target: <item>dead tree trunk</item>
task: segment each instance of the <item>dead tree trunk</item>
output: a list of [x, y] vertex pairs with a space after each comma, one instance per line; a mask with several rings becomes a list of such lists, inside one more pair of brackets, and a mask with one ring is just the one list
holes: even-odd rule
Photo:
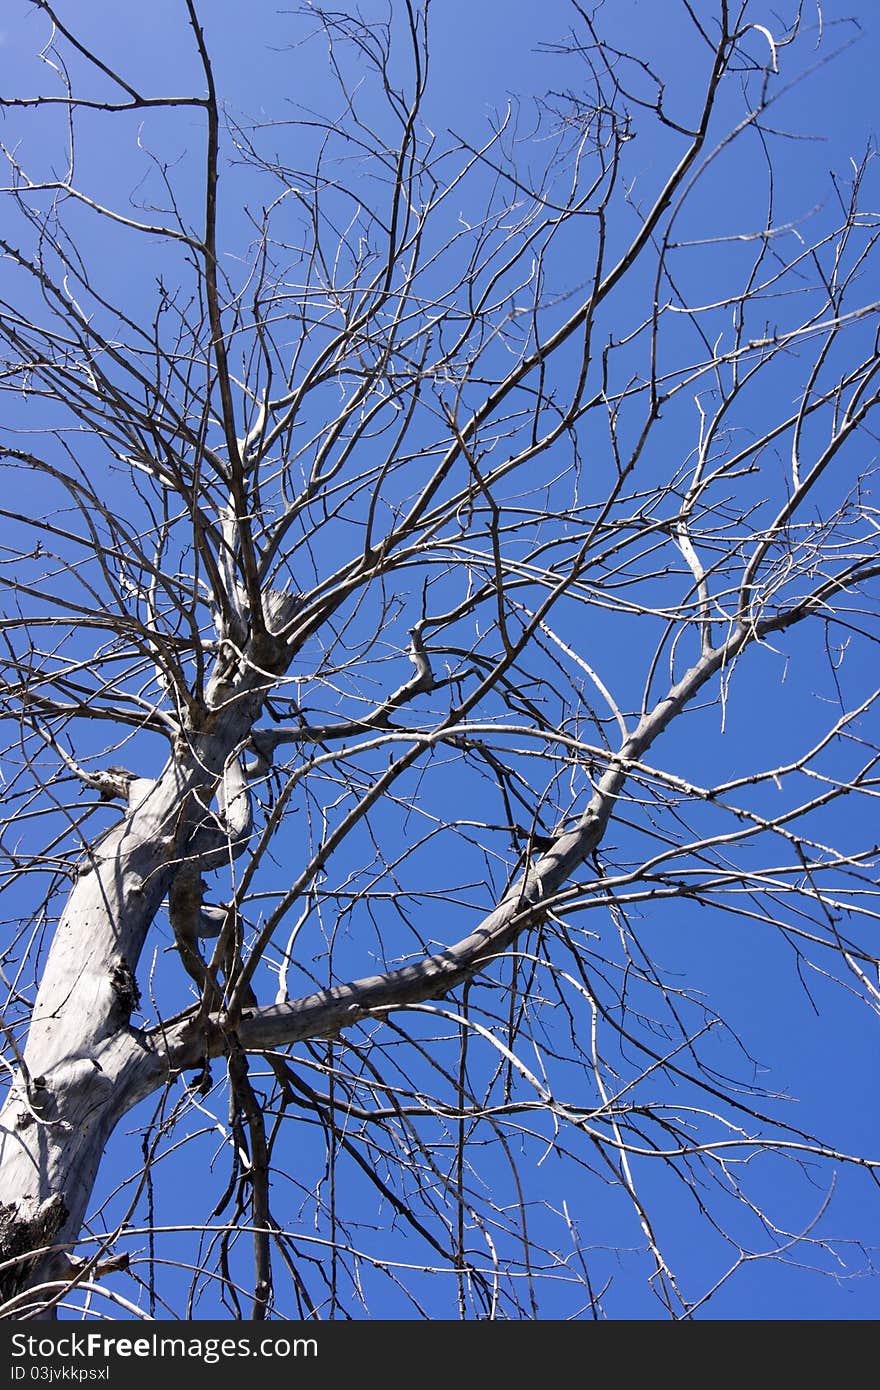
[[[129, 1023], [139, 998], [136, 974], [146, 935], [164, 899], [181, 875], [190, 877], [245, 847], [249, 814], [247, 791], [241, 784], [238, 756], [259, 713], [269, 681], [286, 663], [286, 645], [264, 633], [248, 646], [234, 673], [225, 654], [209, 687], [202, 725], [179, 743], [158, 779], [131, 782], [129, 807], [121, 822], [96, 842], [82, 862], [50, 948], [19, 1073], [0, 1115], [0, 1294], [14, 1317], [33, 1310], [34, 1298], [52, 1298], [69, 1283], [73, 1267], [67, 1253], [79, 1236], [105, 1144], [121, 1117], [163, 1079], [147, 1037]], [[228, 795], [234, 766], [237, 795]]]

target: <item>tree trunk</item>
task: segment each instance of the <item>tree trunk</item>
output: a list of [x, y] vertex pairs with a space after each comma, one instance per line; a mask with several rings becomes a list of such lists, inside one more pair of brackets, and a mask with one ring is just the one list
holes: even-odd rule
[[[157, 781], [134, 781], [127, 815], [88, 850], [54, 936], [38, 992], [23, 1061], [0, 1116], [0, 1297], [17, 1300], [8, 1311], [11, 1316], [55, 1316], [51, 1308], [40, 1314], [30, 1291], [47, 1282], [70, 1280], [71, 1266], [67, 1252], [78, 1239], [105, 1145], [124, 1113], [161, 1083], [163, 1072], [145, 1035], [129, 1024], [139, 999], [136, 972], [147, 932], [176, 875], [216, 865], [219, 848], [229, 857], [231, 808], [225, 825], [222, 813], [209, 808], [215, 793], [259, 714], [267, 687], [265, 672], [282, 650], [278, 642], [270, 653], [251, 653], [234, 685], [216, 674], [209, 688], [203, 727], [177, 748]], [[59, 1293], [58, 1283], [41, 1297]]]

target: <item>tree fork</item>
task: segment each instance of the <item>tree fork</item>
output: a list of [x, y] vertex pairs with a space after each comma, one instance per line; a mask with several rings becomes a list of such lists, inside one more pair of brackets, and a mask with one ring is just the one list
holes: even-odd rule
[[[66, 1251], [77, 1242], [105, 1144], [124, 1113], [156, 1087], [157, 1078], [146, 1036], [129, 1023], [138, 998], [135, 975], [147, 933], [180, 865], [207, 841], [222, 840], [222, 830], [209, 806], [230, 759], [247, 738], [274, 677], [284, 669], [290, 656], [280, 641], [269, 647], [261, 633], [259, 656], [246, 650], [236, 684], [219, 670], [209, 687], [206, 726], [180, 741], [157, 781], [133, 783], [130, 809], [119, 823], [89, 847], [55, 932], [39, 988], [22, 1064], [0, 1115], [0, 1294], [18, 1309], [27, 1288], [55, 1282], [62, 1291], [71, 1274]], [[55, 1316], [51, 1306], [42, 1314], [31, 1308], [29, 1315]]]

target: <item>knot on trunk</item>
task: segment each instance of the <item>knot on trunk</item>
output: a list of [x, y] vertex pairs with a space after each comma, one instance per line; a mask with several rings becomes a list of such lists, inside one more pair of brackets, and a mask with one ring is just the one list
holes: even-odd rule
[[134, 1010], [138, 1008], [141, 997], [139, 987], [134, 973], [131, 967], [124, 958], [120, 958], [113, 966], [110, 976], [110, 983], [119, 1011], [124, 1015], [126, 1023]]
[[264, 592], [262, 600], [264, 621], [268, 632], [273, 636], [280, 636], [291, 622], [302, 600], [299, 593], [284, 590], [270, 589]]
[[25, 1197], [19, 1202], [0, 1206], [0, 1296], [4, 1301], [13, 1297], [27, 1284], [29, 1275], [37, 1260], [45, 1256], [47, 1247], [51, 1247], [57, 1234], [67, 1220], [68, 1213], [61, 1195], [55, 1194], [35, 1205], [34, 1199]]

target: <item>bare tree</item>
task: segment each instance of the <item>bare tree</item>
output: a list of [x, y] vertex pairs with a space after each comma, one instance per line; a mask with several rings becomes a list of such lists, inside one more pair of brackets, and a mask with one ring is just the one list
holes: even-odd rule
[[[665, 7], [684, 64], [674, 87], [646, 39], [620, 37], [627, 19], [574, 3], [547, 14], [556, 85], [503, 110], [478, 142], [460, 132], [430, 85], [428, 4], [404, 0], [366, 18], [353, 8], [290, 16], [291, 64], [330, 60], [324, 114], [292, 104], [255, 121], [226, 106], [205, 7], [183, 0], [173, 45], [192, 56], [193, 86], [169, 95], [160, 71], [146, 89], [113, 32], [95, 35], [76, 5], [31, 0], [42, 35], [43, 86], [5, 96], [2, 250], [5, 808], [3, 835], [5, 1100], [0, 1181], [4, 1314], [17, 1319], [95, 1308], [110, 1316], [345, 1317], [395, 1307], [414, 1317], [603, 1316], [613, 1239], [670, 1317], [691, 1317], [747, 1262], [832, 1255], [817, 1227], [790, 1229], [774, 1210], [764, 1172], [782, 1162], [822, 1197], [837, 1170], [876, 1182], [878, 1164], [802, 1127], [757, 1077], [748, 1042], [659, 941], [680, 931], [753, 932], [768, 957], [784, 942], [793, 990], [839, 987], [851, 1009], [880, 1003], [875, 920], [877, 518], [870, 491], [880, 366], [870, 154], [830, 178], [822, 207], [794, 209], [777, 191], [792, 83], [809, 68], [817, 91], [835, 71], [826, 58], [851, 32], [794, 7], [782, 18], [747, 0]], [[682, 1203], [706, 1245], [701, 1284], [679, 1270], [669, 1223]]]

